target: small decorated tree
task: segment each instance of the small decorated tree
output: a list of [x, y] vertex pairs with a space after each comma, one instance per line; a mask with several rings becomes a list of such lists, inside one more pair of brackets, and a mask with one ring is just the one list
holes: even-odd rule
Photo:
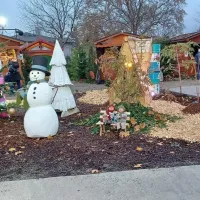
[[51, 71], [51, 75], [49, 79], [49, 85], [53, 87], [53, 94], [52, 105], [56, 111], [57, 110], [58, 110], [62, 112], [62, 117], [63, 117], [79, 112], [78, 108], [76, 106], [75, 100], [70, 88], [72, 84], [66, 69], [66, 60], [64, 56], [64, 54], [57, 40], [55, 46], [54, 50], [50, 64], [52, 67]]
[[99, 60], [101, 67], [106, 68], [112, 68], [115, 72], [114, 77], [112, 72], [110, 75], [108, 74], [105, 75], [109, 78], [111, 84], [109, 88], [109, 98], [110, 104], [117, 102], [136, 103], [140, 101], [145, 95], [146, 91], [148, 91], [151, 84], [147, 73], [143, 72], [141, 69], [140, 63], [137, 63], [133, 68], [133, 63], [126, 63], [125, 60], [125, 56], [124, 56], [119, 52], [117, 48], [114, 47], [107, 51]]

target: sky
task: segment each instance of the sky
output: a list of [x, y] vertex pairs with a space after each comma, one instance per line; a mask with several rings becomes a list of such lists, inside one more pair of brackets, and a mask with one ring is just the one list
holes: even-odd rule
[[[19, 17], [20, 15], [18, 7], [19, 3], [19, 0], [0, 0], [0, 2], [3, 2], [0, 7], [0, 16], [7, 18], [7, 24], [6, 28], [15, 28], [22, 29], [23, 32], [23, 28], [20, 22]], [[199, 27], [196, 21], [198, 10], [200, 10], [200, 0], [186, 0], [187, 4], [185, 10], [187, 14], [185, 18], [185, 26], [184, 33], [194, 32]], [[199, 16], [199, 20], [200, 22], [200, 18]]]

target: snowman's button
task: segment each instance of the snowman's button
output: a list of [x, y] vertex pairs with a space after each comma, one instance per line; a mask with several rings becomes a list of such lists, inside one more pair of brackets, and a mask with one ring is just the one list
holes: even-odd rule
[[36, 88], [38, 87], [34, 87], [34, 90], [38, 89]]
[[32, 97], [35, 99], [36, 99], [36, 97]]
[[36, 92], [33, 92], [33, 94], [36, 94]]

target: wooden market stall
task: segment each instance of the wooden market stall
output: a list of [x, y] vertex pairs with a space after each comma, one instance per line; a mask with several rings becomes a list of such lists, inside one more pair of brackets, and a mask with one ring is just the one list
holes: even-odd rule
[[[38, 40], [29, 44], [30, 43], [25, 43], [22, 47], [21, 45], [21, 49], [20, 49], [22, 54], [27, 55], [31, 57], [38, 55], [41, 55], [47, 58], [49, 62], [49, 64], [53, 53], [54, 45], [55, 44], [46, 41], [42, 39], [38, 39]], [[50, 67], [49, 65], [49, 69], [50, 71]]]
[[[18, 60], [18, 61], [20, 68], [20, 74], [21, 72], [21, 67], [20, 63], [18, 59], [18, 57], [20, 54], [20, 47], [25, 43], [22, 41], [8, 36], [2, 35], [0, 35], [0, 43], [4, 45], [0, 47], [1, 48], [0, 55], [0, 59], [2, 62], [3, 66], [7, 65], [9, 60]], [[7, 69], [5, 69], [3, 73], [5, 75], [6, 72], [7, 74]]]
[[[182, 34], [175, 37], [171, 38], [170, 42], [171, 44], [184, 43], [191, 42], [195, 42], [200, 45], [200, 32], [194, 32], [192, 33]], [[195, 76], [195, 72], [194, 67], [196, 66], [192, 65], [191, 65], [189, 69], [185, 69], [185, 67], [181, 66], [181, 73], [185, 74], [190, 77], [193, 76]], [[179, 55], [179, 59], [181, 60], [181, 64], [183, 60], [188, 60], [188, 59], [187, 55], [183, 54], [181, 55]], [[195, 56], [198, 51], [198, 47], [194, 47], [194, 55], [192, 56]]]
[[[98, 40], [94, 43], [96, 47], [97, 55], [98, 60], [108, 49], [112, 47], [117, 47], [119, 51], [121, 47], [124, 42], [124, 39], [128, 36], [139, 37], [138, 35], [130, 34], [132, 33], [120, 32], [122, 33], [118, 33], [107, 36]], [[100, 67], [100, 72], [99, 70], [100, 75], [99, 77], [100, 81], [108, 80], [107, 79], [107, 74], [110, 78], [110, 75], [113, 79], [115, 76], [115, 71], [114, 73], [113, 69], [109, 68], [104, 69], [104, 72]]]

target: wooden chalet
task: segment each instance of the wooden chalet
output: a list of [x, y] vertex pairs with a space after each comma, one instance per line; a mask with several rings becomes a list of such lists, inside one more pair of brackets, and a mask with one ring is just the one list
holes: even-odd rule
[[[53, 53], [54, 48], [54, 44], [46, 41], [42, 39], [38, 39], [37, 41], [30, 43], [26, 43], [22, 46], [21, 47], [21, 53], [24, 54], [29, 55], [31, 57], [36, 56], [38, 55], [43, 56], [47, 58], [50, 64], [51, 57]], [[50, 65], [48, 68], [50, 69]]]
[[52, 56], [53, 51], [54, 47], [54, 44], [48, 42], [44, 40], [38, 40], [34, 42], [33, 42], [29, 44], [30, 43], [27, 43], [22, 46], [21, 47], [21, 51], [22, 53], [26, 53], [31, 56], [39, 55]]
[[[0, 54], [0, 58], [2, 62], [3, 66], [8, 64], [8, 61], [11, 60], [17, 60], [18, 57], [20, 53], [20, 48], [24, 43], [24, 42], [18, 39], [11, 37], [3, 35], [0, 35], [0, 43], [4, 44], [4, 46], [2, 47], [0, 47], [1, 49]], [[7, 70], [4, 70], [4, 74], [7, 73]], [[20, 72], [21, 70], [21, 65], [20, 67]]]
[[[125, 41], [125, 37], [126, 38], [129, 36], [138, 38], [141, 36], [130, 33], [122, 32], [121, 33], [117, 33], [112, 35], [107, 36], [98, 40], [94, 43], [96, 47], [97, 57], [98, 58], [104, 54], [106, 50], [112, 47], [116, 47], [120, 50], [122, 46]], [[112, 80], [115, 76], [115, 71], [112, 69], [107, 67], [106, 69], [102, 70], [102, 68], [100, 65], [100, 69], [98, 73], [99, 73], [98, 78], [99, 76], [99, 81], [97, 82], [101, 82], [107, 79], [105, 74], [109, 74], [110, 77], [113, 77], [111, 78]]]
[[[195, 42], [200, 45], [200, 32], [192, 32], [194, 33], [190, 33], [179, 35], [170, 39], [170, 43], [172, 44], [181, 43], [186, 43], [192, 41], [190, 42]], [[181, 68], [181, 72], [186, 75], [190, 77], [195, 75], [194, 65], [191, 65], [189, 69], [187, 71], [182, 65]], [[184, 56], [186, 55], [181, 55], [178, 57], [182, 60], [184, 60], [188, 59], [188, 58]], [[195, 56], [198, 51], [198, 47], [194, 47], [194, 52], [193, 56]]]
[[114, 47], [118, 47], [120, 49], [124, 41], [125, 37], [129, 36], [138, 37], [140, 36], [132, 34], [131, 33], [121, 32], [122, 33], [118, 33], [107, 36], [102, 38], [98, 40], [94, 43], [96, 47], [97, 52], [97, 56], [99, 57], [104, 54], [106, 49], [109, 48]]

